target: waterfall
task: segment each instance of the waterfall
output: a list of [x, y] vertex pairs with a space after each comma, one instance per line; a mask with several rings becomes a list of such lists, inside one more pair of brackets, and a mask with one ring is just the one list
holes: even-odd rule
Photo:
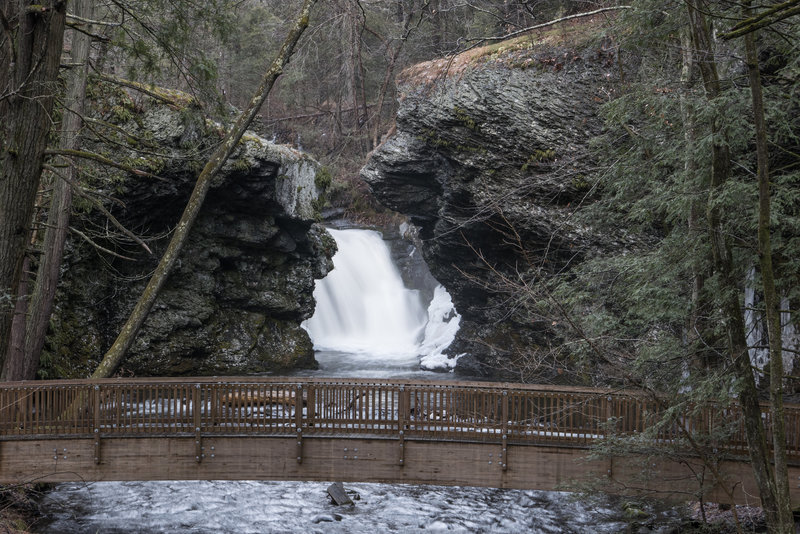
[[[453, 308], [448, 293], [441, 287], [436, 289], [432, 303], [424, 303], [419, 291], [406, 288], [397, 267], [393, 264], [389, 249], [379, 233], [371, 230], [330, 230], [339, 249], [333, 258], [334, 268], [324, 279], [316, 281], [314, 293], [316, 304], [315, 314], [303, 324], [318, 351], [334, 351], [379, 358], [383, 361], [435, 356], [430, 368], [447, 366], [447, 358], [440, 354], [452, 340], [458, 327], [458, 315]], [[449, 359], [450, 367], [455, 360]]]
[[[757, 272], [755, 267], [750, 267], [746, 276], [746, 283], [744, 295], [744, 315], [749, 357], [753, 366], [763, 372], [770, 359], [770, 352], [768, 346], [769, 341], [766, 329], [764, 313], [759, 307], [763, 298], [756, 289], [756, 278]], [[784, 350], [782, 353], [784, 373], [790, 374], [793, 368], [795, 357], [794, 355], [800, 347], [800, 336], [792, 320], [789, 298], [783, 297], [780, 304], [780, 319], [782, 346]]]

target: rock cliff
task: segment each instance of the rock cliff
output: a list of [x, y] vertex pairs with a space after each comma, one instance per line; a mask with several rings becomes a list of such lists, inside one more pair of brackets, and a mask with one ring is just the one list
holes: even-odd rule
[[[312, 343], [299, 324], [313, 313], [313, 283], [327, 273], [336, 244], [316, 222], [320, 196], [328, 180], [315, 161], [290, 147], [276, 145], [248, 133], [212, 186], [175, 271], [171, 275], [120, 372], [142, 375], [185, 375], [240, 374], [314, 366]], [[86, 376], [103, 355], [132, 308], [167, 243], [192, 188], [205, 153], [221, 138], [220, 126], [203, 120], [187, 106], [167, 105], [114, 90], [95, 111], [117, 143], [96, 141], [90, 148], [99, 152], [115, 151], [115, 158], [146, 172], [133, 173], [86, 167], [87, 191], [92, 191], [78, 206], [81, 215], [73, 218], [74, 231], [68, 246], [45, 363], [49, 373], [64, 376]], [[102, 210], [110, 211], [121, 224], [139, 236], [153, 252], [148, 254], [112, 223]]]
[[600, 40], [574, 34], [583, 30], [574, 28], [569, 39], [557, 31], [522, 38], [463, 54], [455, 58], [421, 64], [404, 71], [400, 87], [402, 98], [396, 121], [396, 133], [375, 150], [361, 174], [382, 204], [407, 215], [420, 227], [424, 254], [435, 277], [448, 289], [462, 318], [462, 328], [450, 352], [469, 354], [460, 360], [456, 371], [493, 375], [516, 372], [510, 362], [521, 353], [547, 343], [546, 328], [510, 290], [519, 279], [535, 285], [537, 277], [558, 272], [593, 250], [612, 246], [611, 239], [570, 221], [574, 206], [591, 198], [590, 178], [595, 168], [588, 141], [602, 130], [597, 108], [608, 96], [620, 73], [614, 52]]

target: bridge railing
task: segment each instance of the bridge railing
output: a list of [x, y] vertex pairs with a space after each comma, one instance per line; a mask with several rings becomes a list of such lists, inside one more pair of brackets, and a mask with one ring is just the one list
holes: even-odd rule
[[[746, 442], [737, 406], [690, 407], [666, 421], [656, 400], [631, 391], [471, 382], [412, 382], [408, 381], [262, 378], [225, 378], [72, 380], [0, 383], [0, 440], [84, 437], [97, 435], [109, 437], [208, 435], [313, 435], [493, 442], [539, 445], [587, 446], [611, 435], [646, 434], [651, 443], [680, 443], [686, 431], [711, 448], [745, 454]], [[786, 407], [787, 443], [789, 455], [800, 459], [800, 407], [792, 405]], [[769, 431], [771, 424], [766, 406], [763, 417]]]

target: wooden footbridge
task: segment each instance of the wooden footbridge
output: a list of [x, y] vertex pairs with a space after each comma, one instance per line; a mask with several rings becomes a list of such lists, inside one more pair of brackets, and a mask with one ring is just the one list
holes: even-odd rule
[[[459, 485], [530, 489], [570, 489], [575, 484], [603, 482], [606, 490], [648, 492], [661, 496], [729, 502], [730, 498], [685, 441], [687, 431], [699, 441], [739, 503], [758, 503], [757, 493], [746, 457], [746, 445], [735, 407], [712, 406], [673, 416], [672, 423], [653, 426], [662, 411], [656, 402], [636, 392], [476, 382], [420, 382], [352, 379], [216, 378], [35, 381], [0, 384], [0, 482], [58, 481], [230, 479], [317, 480]], [[794, 504], [800, 503], [800, 406], [788, 406], [786, 411]], [[637, 437], [638, 453], [611, 458], [588, 456], [593, 445], [632, 434]]]

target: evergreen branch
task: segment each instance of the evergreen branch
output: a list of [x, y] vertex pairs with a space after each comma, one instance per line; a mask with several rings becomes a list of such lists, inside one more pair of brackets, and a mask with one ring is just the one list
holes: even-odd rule
[[45, 155], [59, 155], [69, 157], [74, 157], [86, 159], [123, 170], [139, 176], [143, 176], [153, 178], [162, 181], [167, 182], [167, 180], [154, 174], [115, 161], [96, 153], [86, 151], [66, 149], [45, 149]]
[[[111, 3], [118, 7], [123, 14], [128, 16], [139, 24], [139, 25], [167, 54], [168, 61], [172, 64], [191, 90], [194, 90], [193, 80], [189, 72], [177, 58], [182, 57], [182, 54], [171, 46], [169, 42], [160, 37], [157, 31], [133, 10], [124, 1], [118, 0], [111, 0]], [[132, 34], [132, 30], [129, 31], [125, 25], [121, 27], [127, 32]]]

